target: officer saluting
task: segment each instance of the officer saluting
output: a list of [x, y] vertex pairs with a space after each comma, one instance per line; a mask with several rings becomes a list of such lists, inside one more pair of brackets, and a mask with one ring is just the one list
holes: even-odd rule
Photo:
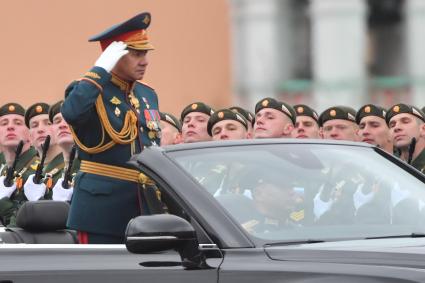
[[146, 176], [131, 168], [127, 163], [131, 156], [140, 152], [144, 146], [159, 145], [160, 129], [157, 95], [153, 89], [137, 81], [143, 78], [148, 64], [147, 52], [154, 49], [149, 41], [146, 31], [151, 21], [150, 13], [142, 13], [91, 38], [90, 41], [99, 41], [103, 52], [96, 62], [94, 67], [80, 79], [72, 83], [67, 89], [61, 111], [66, 122], [70, 125], [78, 150], [78, 155], [81, 161], [80, 172], [76, 175], [74, 192], [68, 222], [69, 227], [78, 231], [80, 243], [123, 243], [125, 227], [130, 219], [139, 215], [152, 213], [138, 190], [139, 180], [145, 185], [150, 181]]

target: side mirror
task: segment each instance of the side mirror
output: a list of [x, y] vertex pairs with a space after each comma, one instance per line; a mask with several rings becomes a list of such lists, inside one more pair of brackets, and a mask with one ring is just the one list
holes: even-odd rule
[[174, 215], [168, 214], [155, 214], [157, 215], [141, 216], [132, 219], [127, 226], [125, 243], [127, 250], [133, 253], [138, 253], [143, 254], [174, 249], [178, 251], [182, 260], [182, 266], [188, 269], [208, 268], [203, 252], [199, 250], [198, 243], [195, 231], [191, 224], [184, 219]]

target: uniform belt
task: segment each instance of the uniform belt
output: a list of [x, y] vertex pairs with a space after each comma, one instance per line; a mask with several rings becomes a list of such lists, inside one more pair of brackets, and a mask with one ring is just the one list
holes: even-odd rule
[[97, 175], [114, 178], [127, 181], [149, 185], [153, 185], [155, 183], [148, 177], [142, 173], [137, 170], [111, 165], [83, 160], [82, 159], [80, 166], [80, 171], [87, 173], [95, 174]]

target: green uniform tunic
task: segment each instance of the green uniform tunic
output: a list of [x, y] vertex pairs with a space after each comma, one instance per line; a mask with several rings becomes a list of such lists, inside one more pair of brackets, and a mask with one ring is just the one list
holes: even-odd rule
[[4, 155], [1, 151], [0, 154], [0, 169], [1, 171], [4, 166], [6, 162], [5, 161]]
[[45, 194], [44, 199], [52, 199], [52, 190], [56, 183], [58, 179], [62, 177], [64, 173], [64, 168], [65, 166], [63, 157], [62, 153], [61, 153], [54, 157], [52, 161], [47, 164], [43, 169], [44, 182], [46, 185], [46, 189], [47, 189]]
[[[14, 181], [17, 187], [16, 191], [12, 194], [10, 198], [6, 197], [0, 200], [0, 217], [4, 225], [15, 226], [16, 214], [20, 206], [27, 200], [23, 191], [23, 187], [26, 181], [30, 175], [35, 173], [39, 161], [38, 160], [37, 153], [35, 149], [31, 147], [30, 149], [23, 153], [21, 155], [17, 163], [15, 172]], [[6, 175], [8, 167], [6, 165], [0, 173], [1, 176]]]
[[412, 161], [411, 165], [420, 171], [425, 174], [425, 149]]

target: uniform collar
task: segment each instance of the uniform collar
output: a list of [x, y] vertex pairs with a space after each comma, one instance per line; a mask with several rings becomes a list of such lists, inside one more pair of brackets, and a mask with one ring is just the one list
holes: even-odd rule
[[111, 82], [118, 87], [124, 92], [127, 94], [131, 93], [132, 92], [135, 85], [135, 82], [128, 82], [122, 79], [115, 74], [113, 73], [112, 73]]

